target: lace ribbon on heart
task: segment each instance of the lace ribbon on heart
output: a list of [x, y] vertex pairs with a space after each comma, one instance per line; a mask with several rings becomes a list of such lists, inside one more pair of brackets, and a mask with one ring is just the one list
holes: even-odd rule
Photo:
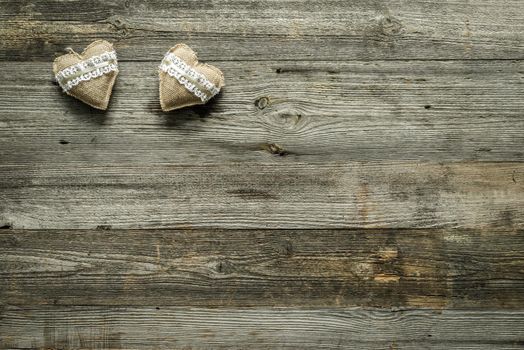
[[55, 76], [56, 80], [65, 92], [68, 91], [82, 82], [91, 80], [114, 71], [118, 71], [118, 66], [116, 52], [114, 51], [106, 51], [101, 54], [77, 63], [58, 72]]
[[177, 56], [171, 52], [169, 52], [165, 55], [160, 67], [159, 65], [160, 70], [165, 72], [175, 79], [189, 91], [199, 98], [205, 103], [217, 94], [219, 93], [220, 89], [218, 88], [203, 75], [198, 72]]

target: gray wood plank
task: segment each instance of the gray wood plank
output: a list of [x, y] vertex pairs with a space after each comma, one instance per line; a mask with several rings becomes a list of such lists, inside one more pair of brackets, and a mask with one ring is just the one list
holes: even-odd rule
[[396, 310], [329, 309], [294, 310], [290, 309], [212, 309], [190, 308], [151, 308], [57, 307], [34, 306], [30, 307], [7, 307], [0, 311], [0, 349], [50, 348], [57, 349], [87, 348], [92, 349], [315, 349], [502, 349], [522, 349], [524, 335], [524, 313], [519, 311], [460, 311], [448, 310], [441, 312], [426, 310]]
[[254, 0], [249, 1], [203, 2], [158, 0], [145, 2], [129, 1], [72, 1], [28, 0], [18, 1], [2, 0], [0, 4], [0, 36], [3, 42], [0, 51], [0, 60], [47, 60], [65, 46], [83, 46], [95, 38], [104, 38], [116, 41], [121, 57], [126, 60], [148, 60], [164, 52], [177, 41], [184, 41], [200, 50], [210, 59], [235, 60], [273, 60], [277, 58], [289, 60], [408, 59], [522, 59], [524, 55], [524, 3], [519, 0], [506, 0], [503, 5], [492, 0], [456, 1], [421, 0], [409, 1], [330, 0], [320, 3], [309, 1]]
[[230, 62], [217, 62], [226, 74], [227, 85], [222, 94], [208, 106], [191, 108], [167, 114], [160, 112], [158, 96], [157, 62], [121, 64], [121, 71], [109, 111], [105, 113], [98, 112], [61, 93], [59, 88], [51, 83], [51, 67], [49, 63], [0, 63], [0, 71], [4, 77], [0, 82], [0, 146], [3, 164], [77, 162], [81, 160], [97, 162], [102, 159], [143, 163], [210, 163], [266, 161], [274, 154], [305, 162], [399, 160], [432, 161], [524, 161], [524, 87], [522, 83], [524, 62], [495, 61], [485, 62], [412, 62], [290, 63], [276, 61], [269, 64]]
[[117, 160], [82, 161], [74, 163], [53, 164], [4, 165], [0, 170], [0, 224], [18, 228], [94, 228], [100, 225], [110, 225], [116, 228], [176, 228], [183, 227], [248, 228], [330, 228], [375, 227], [384, 228], [451, 227], [478, 228], [495, 227], [524, 228], [524, 163], [459, 163], [439, 164], [382, 162], [378, 163], [346, 162], [320, 164], [280, 161], [257, 163], [204, 164], [200, 165], [180, 164], [140, 164], [124, 163]]
[[252, 230], [188, 230], [112, 231], [103, 226], [99, 230], [81, 231], [22, 231], [0, 230], [0, 305], [69, 305], [243, 307], [247, 306], [308, 307], [346, 307], [350, 306], [427, 308], [520, 309], [524, 302], [524, 231], [495, 229], [477, 230]]

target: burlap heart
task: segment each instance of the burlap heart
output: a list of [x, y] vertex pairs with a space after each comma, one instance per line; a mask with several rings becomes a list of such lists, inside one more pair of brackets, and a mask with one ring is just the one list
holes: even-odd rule
[[170, 49], [164, 58], [159, 68], [160, 88], [159, 86], [161, 108], [165, 112], [190, 106], [204, 104], [217, 94], [224, 85], [224, 77], [222, 72], [216, 67], [206, 64], [199, 63], [196, 53], [189, 47], [184, 44], [178, 44]]
[[70, 95], [97, 109], [106, 110], [108, 106], [114, 83], [118, 74], [118, 66], [116, 54], [111, 43], [103, 40], [99, 40], [92, 43], [80, 54], [77, 53], [70, 49], [70, 52], [55, 59], [53, 66], [56, 80], [65, 92]]

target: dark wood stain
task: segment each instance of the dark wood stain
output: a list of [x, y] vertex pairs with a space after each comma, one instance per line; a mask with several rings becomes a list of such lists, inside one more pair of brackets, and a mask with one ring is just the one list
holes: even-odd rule
[[[0, 231], [0, 265], [4, 276], [10, 272], [8, 288], [0, 290], [0, 298], [7, 304], [27, 304], [52, 305], [59, 299], [61, 305], [134, 305], [216, 307], [322, 307], [354, 307], [358, 306], [388, 308], [426, 307], [440, 309], [450, 306], [465, 309], [488, 307], [503, 310], [518, 309], [524, 299], [523, 275], [524, 259], [517, 258], [524, 247], [523, 230], [487, 228], [482, 230], [441, 229], [269, 230], [179, 230], [52, 230], [30, 231], [10, 230]], [[506, 281], [501, 284], [489, 281]]]

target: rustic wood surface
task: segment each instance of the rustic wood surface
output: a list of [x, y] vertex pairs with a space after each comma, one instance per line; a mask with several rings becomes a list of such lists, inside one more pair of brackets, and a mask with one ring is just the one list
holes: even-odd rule
[[4, 318], [0, 330], [9, 329], [9, 336], [4, 338], [4, 347], [58, 349], [78, 348], [99, 349], [192, 349], [196, 348], [241, 349], [378, 349], [406, 349], [410, 350], [427, 349], [522, 349], [522, 311], [471, 311], [449, 310], [440, 311], [422, 310], [400, 310], [324, 309], [302, 310], [283, 308], [261, 309], [257, 308], [241, 309], [222, 308], [218, 309], [185, 308], [171, 307], [61, 307], [34, 306], [26, 308], [10, 306], [3, 311]]
[[[0, 343], [0, 349], [518, 349], [524, 348], [524, 1], [422, 1], [306, 1], [260, 0], [202, 1], [0, 0]], [[51, 61], [69, 46], [79, 51], [96, 37], [113, 41], [119, 56], [120, 72], [108, 112], [96, 111], [61, 93], [51, 76]], [[208, 105], [162, 114], [158, 101], [157, 66], [164, 52], [178, 42], [185, 42], [198, 51], [200, 58], [224, 70], [227, 87]]]
[[150, 306], [247, 307], [251, 306], [306, 307], [349, 307], [446, 308], [475, 309], [481, 307], [500, 309], [517, 309], [524, 304], [524, 260], [520, 255], [524, 248], [523, 230], [461, 230], [457, 229], [381, 230], [355, 230], [120, 230], [109, 232], [102, 230], [79, 230], [5, 231], [0, 234], [1, 254], [0, 274], [4, 277], [5, 287], [0, 292], [0, 299], [19, 305], [103, 305], [124, 306], [133, 303]]

